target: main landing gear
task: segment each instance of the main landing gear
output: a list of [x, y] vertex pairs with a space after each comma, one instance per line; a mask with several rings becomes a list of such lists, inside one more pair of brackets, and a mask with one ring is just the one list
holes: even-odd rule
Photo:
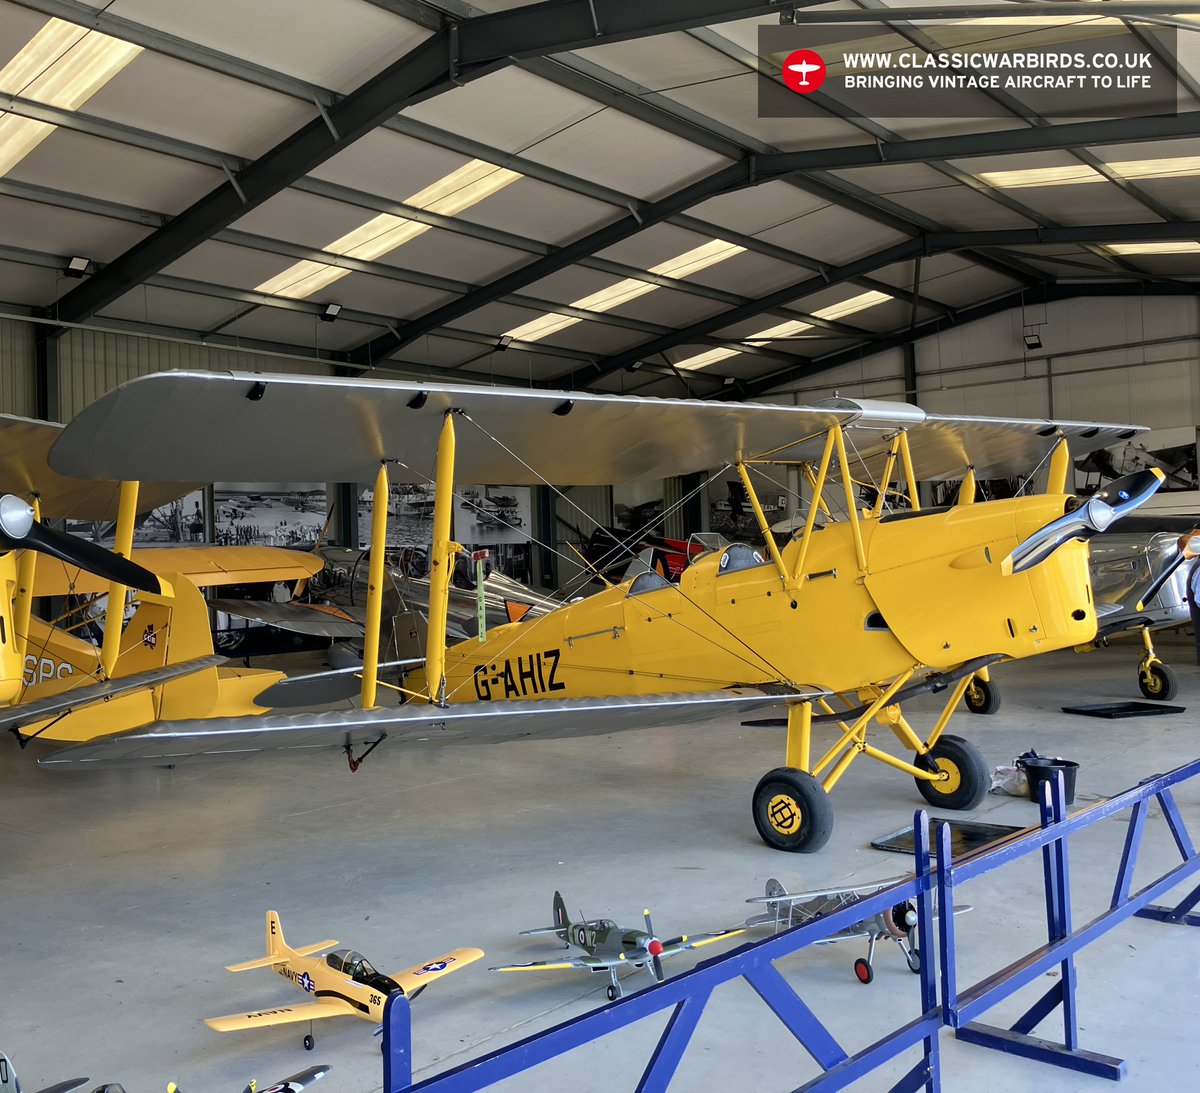
[[623, 996], [623, 992], [617, 977], [617, 971], [615, 966], [610, 968], [610, 976], [611, 980], [610, 984], [606, 989], [606, 994], [609, 1001], [615, 1001]]
[[[758, 782], [752, 800], [753, 819], [760, 838], [774, 849], [810, 854], [824, 847], [833, 830], [833, 813], [828, 795], [854, 759], [861, 753], [912, 775], [921, 794], [928, 803], [943, 809], [962, 810], [976, 808], [984, 799], [990, 786], [989, 768], [979, 750], [961, 737], [944, 734], [943, 729], [972, 684], [983, 687], [994, 710], [1000, 699], [988, 680], [968, 671], [952, 688], [944, 708], [927, 740], [918, 737], [893, 700], [911, 679], [912, 671], [899, 677], [885, 687], [876, 687], [860, 698], [867, 703], [837, 715], [824, 698], [814, 699], [828, 721], [835, 722], [841, 736], [816, 764], [809, 764], [813, 701], [800, 702], [788, 708], [786, 766], [773, 769]], [[900, 742], [916, 752], [911, 764], [867, 743], [867, 731], [874, 720], [889, 727]]]
[[303, 1041], [303, 1046], [306, 1051], [312, 1051], [315, 1046], [315, 1037], [310, 1033], [304, 1036]]

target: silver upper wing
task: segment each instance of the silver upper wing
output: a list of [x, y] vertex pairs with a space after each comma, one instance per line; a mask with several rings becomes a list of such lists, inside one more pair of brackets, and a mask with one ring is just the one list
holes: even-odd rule
[[773, 453], [784, 459], [816, 459], [824, 446], [822, 432], [838, 421], [851, 430], [849, 447], [874, 466], [881, 462], [890, 434], [905, 427], [920, 479], [960, 478], [971, 465], [981, 479], [1029, 472], [1046, 456], [1060, 434], [1068, 436], [1076, 453], [1107, 446], [1141, 431], [1133, 426], [1072, 422], [931, 415], [912, 405], [837, 398], [812, 406], [663, 399], [375, 379], [180, 371], [142, 376], [113, 389], [83, 410], [65, 429], [49, 455], [52, 468], [79, 478], [135, 479], [150, 470], [161, 479], [221, 481], [373, 481], [382, 459], [400, 461], [388, 469], [393, 481], [424, 482], [433, 478], [434, 455], [445, 412], [458, 409], [456, 480], [481, 484], [535, 484], [545, 479], [561, 485], [611, 484], [661, 478], [720, 467], [737, 458]]
[[[24, 497], [37, 493], [43, 519], [110, 520], [117, 516], [120, 488], [119, 480], [97, 481], [94, 474], [66, 477], [48, 466], [48, 453], [63, 431], [62, 424], [0, 414], [0, 492], [8, 492]], [[186, 477], [177, 482], [144, 481], [139, 489], [138, 512], [146, 512], [183, 496], [196, 487]], [[153, 471], [153, 462], [143, 466], [143, 472]]]
[[786, 694], [710, 692], [609, 698], [460, 703], [441, 708], [416, 703], [395, 708], [162, 722], [58, 750], [38, 760], [42, 765], [66, 770], [132, 763], [171, 765], [194, 759], [243, 758], [268, 750], [339, 748], [384, 738], [401, 745], [490, 743], [533, 738], [563, 738], [681, 723], [726, 715], [739, 717], [750, 711], [786, 703]]

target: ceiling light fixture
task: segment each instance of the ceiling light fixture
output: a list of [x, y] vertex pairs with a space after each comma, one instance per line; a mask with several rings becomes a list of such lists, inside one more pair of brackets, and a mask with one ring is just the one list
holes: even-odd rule
[[[889, 294], [873, 290], [812, 312], [814, 317], [828, 321], [833, 321], [893, 299]], [[799, 320], [790, 320], [748, 336], [740, 340], [747, 345], [756, 346], [792, 336], [814, 328], [814, 324]], [[716, 362], [738, 354], [739, 350], [731, 348], [717, 348], [674, 362], [674, 367], [686, 370], [693, 370], [706, 367]]]
[[[713, 240], [650, 268], [647, 272], [652, 275], [682, 279], [743, 252], [746, 248], [720, 240]], [[662, 287], [655, 282], [634, 277], [625, 279], [595, 293], [571, 302], [568, 306], [586, 311], [603, 313]], [[582, 321], [582, 317], [550, 312], [506, 332], [524, 341], [536, 341]]]
[[[76, 110], [142, 52], [142, 47], [52, 17], [12, 58], [0, 71], [0, 93], [17, 96], [69, 110]], [[0, 175], [6, 174], [57, 128], [51, 124], [8, 113], [0, 117]]]
[[332, 322], [336, 320], [342, 309], [342, 305], [335, 303], [328, 303], [318, 317], [323, 321]]
[[1042, 340], [1036, 330], [1027, 330], [1023, 336], [1024, 343], [1026, 350], [1038, 350], [1043, 348]]
[[[447, 216], [452, 216], [476, 204], [524, 176], [516, 172], [479, 160], [473, 160], [406, 199], [403, 204]], [[429, 230], [432, 225], [385, 212], [321, 248], [328, 252], [365, 261], [376, 260]], [[256, 291], [294, 299], [305, 298], [352, 272], [348, 268], [310, 260], [302, 260], [257, 286]]]
[[77, 278], [81, 278], [92, 272], [91, 263], [90, 259], [80, 256], [73, 256], [68, 260], [63, 272], [70, 277]]

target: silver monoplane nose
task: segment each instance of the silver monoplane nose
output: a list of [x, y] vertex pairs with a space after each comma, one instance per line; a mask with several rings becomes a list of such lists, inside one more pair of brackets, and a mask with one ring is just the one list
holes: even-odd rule
[[1165, 477], [1158, 468], [1150, 468], [1115, 480], [1076, 508], [1044, 526], [1017, 546], [1001, 563], [1001, 571], [1006, 575], [1023, 572], [1042, 562], [1068, 541], [1088, 538], [1104, 531], [1115, 521], [1142, 505], [1158, 489]]

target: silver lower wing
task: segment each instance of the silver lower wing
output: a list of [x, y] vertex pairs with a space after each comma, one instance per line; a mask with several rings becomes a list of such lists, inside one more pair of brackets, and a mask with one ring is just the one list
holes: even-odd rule
[[171, 765], [195, 759], [243, 758], [271, 750], [341, 748], [385, 739], [407, 745], [493, 743], [534, 738], [567, 738], [746, 714], [797, 699], [802, 695], [770, 694], [754, 691], [639, 696], [634, 698], [597, 698], [463, 703], [441, 708], [416, 703], [395, 708], [162, 722], [62, 749], [40, 759], [39, 764], [61, 770], [136, 763]]

